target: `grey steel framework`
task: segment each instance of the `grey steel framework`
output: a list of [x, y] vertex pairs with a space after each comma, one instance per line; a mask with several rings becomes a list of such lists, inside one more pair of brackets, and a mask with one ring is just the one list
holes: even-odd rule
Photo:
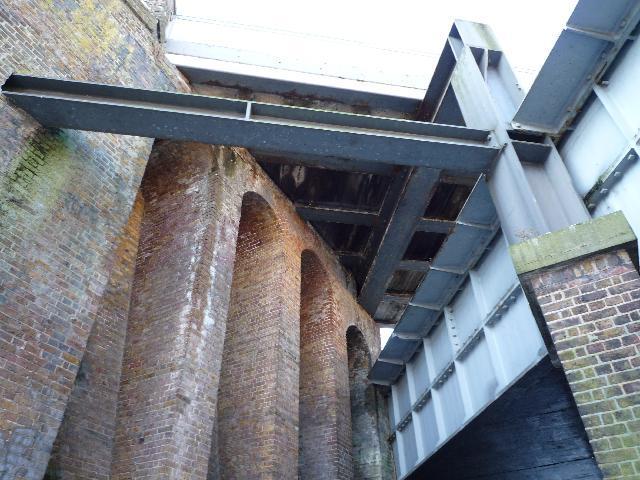
[[491, 144], [488, 131], [462, 127], [328, 111], [198, 95], [162, 92], [89, 83], [12, 75], [3, 86], [3, 91], [14, 103], [27, 111], [44, 126], [104, 132], [174, 140], [189, 140], [215, 144], [234, 145], [281, 154], [296, 155], [300, 154], [343, 158], [353, 162], [375, 162], [396, 165], [429, 167], [457, 174], [476, 174], [488, 171], [498, 149]]
[[[399, 266], [407, 270], [426, 271], [432, 267], [428, 261], [403, 261], [402, 257], [415, 231], [452, 234], [443, 253], [440, 268], [463, 272], [472, 261], [469, 255], [453, 260], [456, 245], [475, 246], [473, 238], [488, 238], [495, 229], [495, 217], [484, 181], [476, 179], [490, 169], [499, 151], [486, 130], [414, 121], [335, 112], [220, 98], [142, 90], [14, 75], [3, 85], [3, 92], [16, 104], [30, 113], [45, 126], [107, 132], [179, 140], [190, 140], [247, 147], [260, 156], [269, 155], [269, 160], [337, 170], [389, 175], [393, 178], [379, 212], [364, 212], [346, 208], [327, 208], [311, 205], [297, 205], [299, 213], [307, 220], [374, 226], [366, 258], [350, 258], [348, 253], [337, 252], [343, 262], [365, 262], [369, 267], [358, 299], [372, 315], [383, 297], [390, 278]], [[423, 214], [439, 181], [448, 178], [477, 183], [461, 218], [460, 223], [424, 219]], [[478, 216], [477, 210], [489, 209], [490, 215]], [[473, 256], [477, 252], [473, 248], [465, 251]]]

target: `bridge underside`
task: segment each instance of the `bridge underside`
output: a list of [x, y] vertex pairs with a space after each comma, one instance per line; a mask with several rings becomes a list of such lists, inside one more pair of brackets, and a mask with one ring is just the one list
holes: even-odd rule
[[[499, 150], [486, 130], [412, 120], [314, 109], [236, 99], [151, 91], [88, 83], [13, 75], [2, 88], [3, 94], [45, 126], [243, 147], [248, 148], [272, 179], [294, 203], [299, 214], [313, 225], [353, 276], [361, 305], [381, 324], [394, 325], [405, 315], [405, 333], [418, 338], [429, 329], [433, 316], [455, 292], [461, 280], [497, 231], [497, 218], [484, 179]], [[406, 107], [406, 99], [326, 88], [315, 97], [367, 101], [374, 107]], [[233, 78], [235, 82], [256, 83], [250, 78]], [[412, 116], [404, 112], [395, 112], [395, 116]], [[301, 85], [293, 90], [305, 92]]]

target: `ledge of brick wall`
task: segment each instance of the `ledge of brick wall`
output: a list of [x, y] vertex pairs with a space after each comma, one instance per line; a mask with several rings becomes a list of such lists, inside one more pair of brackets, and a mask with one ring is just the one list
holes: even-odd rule
[[550, 267], [554, 267], [566, 262], [571, 262], [594, 254], [617, 249], [624, 249], [630, 252], [633, 258], [637, 256], [637, 238], [622, 212], [618, 211], [608, 215], [596, 218], [581, 224], [573, 225], [568, 228], [543, 235], [510, 247], [510, 251], [517, 274], [522, 275]]

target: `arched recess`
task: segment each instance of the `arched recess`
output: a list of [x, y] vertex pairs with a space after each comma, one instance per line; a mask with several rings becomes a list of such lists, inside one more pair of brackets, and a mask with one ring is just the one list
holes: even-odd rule
[[374, 385], [368, 382], [367, 377], [371, 364], [370, 353], [363, 335], [357, 327], [352, 326], [347, 329], [346, 336], [349, 377], [351, 424], [352, 456], [354, 479], [390, 478], [388, 453], [381, 435], [385, 429], [381, 423], [386, 419], [380, 415], [381, 398]]
[[338, 396], [338, 382], [340, 366], [339, 341], [336, 335], [339, 330], [335, 302], [327, 275], [315, 253], [305, 249], [301, 256], [300, 341], [299, 420], [299, 448], [298, 465], [299, 479], [327, 479], [350, 478], [351, 474], [348, 447], [345, 443], [342, 413]]
[[255, 478], [272, 475], [282, 463], [278, 434], [282, 431], [278, 423], [278, 369], [278, 340], [283, 313], [283, 280], [285, 273], [283, 254], [283, 236], [274, 212], [263, 198], [251, 191], [243, 195], [237, 242], [229, 309], [223, 352], [217, 401], [217, 415], [213, 430], [208, 480], [234, 478]]

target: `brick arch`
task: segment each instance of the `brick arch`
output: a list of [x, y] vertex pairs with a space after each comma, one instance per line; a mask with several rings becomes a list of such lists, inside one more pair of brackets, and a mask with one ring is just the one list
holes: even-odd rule
[[336, 301], [329, 277], [318, 256], [312, 250], [303, 250], [301, 254], [300, 325], [300, 368], [299, 391], [299, 477], [305, 479], [335, 479], [351, 477], [349, 454], [341, 426], [342, 414], [339, 395], [340, 387], [341, 353], [335, 337], [340, 330]]
[[278, 417], [271, 401], [278, 393], [278, 338], [283, 315], [283, 297], [285, 289], [281, 284], [285, 273], [283, 235], [276, 215], [265, 199], [254, 192], [245, 192], [242, 200], [227, 324], [222, 357], [216, 419], [212, 437], [212, 453], [210, 457], [208, 478], [255, 478], [273, 475], [282, 461], [275, 445], [277, 441]]
[[356, 329], [363, 338], [364, 344], [369, 355], [372, 360], [376, 358], [380, 351], [380, 339], [377, 326], [363, 309], [356, 303], [353, 308], [345, 325], [342, 331], [342, 341], [344, 342], [347, 337], [347, 332], [351, 329]]
[[379, 419], [377, 403], [377, 394], [374, 386], [368, 382], [367, 375], [371, 365], [371, 353], [365, 338], [360, 329], [352, 325], [346, 330], [347, 358], [349, 377], [349, 389], [351, 422], [352, 458], [354, 474], [354, 479], [377, 478], [382, 478], [381, 464], [382, 460], [379, 430]]

